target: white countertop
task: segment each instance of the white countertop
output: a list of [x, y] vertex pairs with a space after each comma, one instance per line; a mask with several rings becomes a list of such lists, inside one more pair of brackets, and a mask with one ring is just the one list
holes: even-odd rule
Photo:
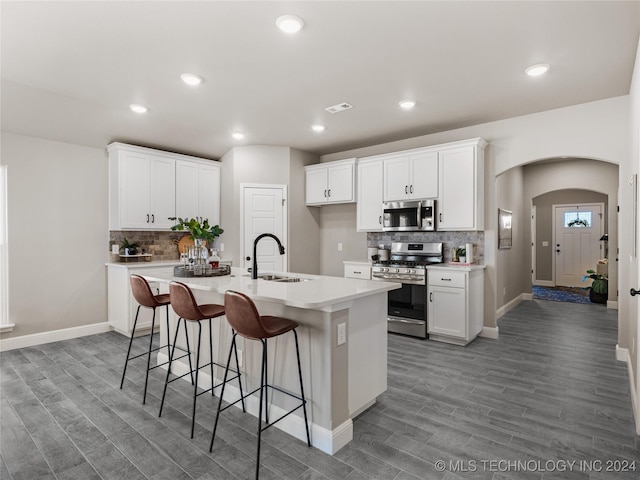
[[108, 267], [113, 267], [129, 269], [134, 268], [138, 269], [141, 268], [150, 268], [169, 267], [181, 265], [181, 262], [178, 260], [169, 260], [165, 261], [156, 261], [120, 262], [107, 262], [106, 265]]
[[[319, 310], [346, 302], [400, 288], [401, 284], [397, 283], [293, 273], [283, 272], [278, 272], [277, 275], [306, 278], [310, 280], [290, 283], [269, 281], [262, 279], [252, 280], [243, 268], [232, 267], [231, 275], [215, 277], [176, 277], [165, 271], [154, 272], [144, 275], [147, 280], [167, 283], [173, 281], [181, 282], [193, 289], [215, 292], [223, 294], [228, 290], [234, 290], [245, 294], [254, 300], [272, 302], [298, 308]], [[262, 275], [270, 272], [258, 272]]]
[[466, 271], [481, 270], [486, 268], [486, 265], [482, 264], [465, 264], [445, 263], [441, 263], [443, 264], [438, 264], [426, 266], [427, 270], [431, 269], [436, 270], [434, 269], [447, 270], [457, 270]]

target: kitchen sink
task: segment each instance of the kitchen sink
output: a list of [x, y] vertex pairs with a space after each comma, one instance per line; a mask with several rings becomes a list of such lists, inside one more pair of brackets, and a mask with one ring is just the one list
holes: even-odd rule
[[[303, 282], [309, 280], [308, 278], [294, 277], [289, 277], [280, 275], [272, 274], [263, 274], [258, 276], [258, 278], [269, 281], [285, 283]], [[244, 276], [250, 276], [249, 274]]]

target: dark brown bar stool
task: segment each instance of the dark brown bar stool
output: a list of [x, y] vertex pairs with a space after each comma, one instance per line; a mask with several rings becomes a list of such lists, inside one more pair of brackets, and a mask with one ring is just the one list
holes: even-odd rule
[[[173, 309], [179, 317], [176, 327], [173, 346], [169, 358], [169, 362], [159, 414], [161, 416], [168, 384], [187, 375], [195, 373], [195, 380], [191, 381], [194, 386], [191, 428], [191, 439], [194, 435], [196, 408], [196, 401], [198, 396], [210, 391], [213, 397], [214, 390], [228, 380], [226, 375], [223, 383], [215, 385], [214, 366], [226, 367], [213, 361], [213, 349], [212, 326], [211, 319], [225, 315], [225, 306], [214, 304], [206, 304], [198, 305], [190, 288], [181, 282], [171, 282], [170, 287], [170, 301]], [[181, 322], [184, 324], [185, 335], [188, 339], [187, 328], [187, 322], [197, 322], [198, 328], [198, 334], [196, 356], [196, 369], [189, 362], [190, 372], [169, 380], [175, 347]], [[202, 329], [202, 323], [208, 319], [210, 333], [209, 338], [210, 362], [200, 367], [200, 349]], [[211, 379], [212, 387], [198, 393], [198, 374], [200, 370], [210, 366]], [[235, 376], [227, 381], [237, 378], [239, 383], [241, 395], [242, 397], [242, 386], [237, 351], [235, 350], [236, 367]], [[245, 407], [243, 398], [242, 406], [244, 411]]]
[[[143, 404], [146, 404], [146, 399], [149, 371], [152, 369], [157, 368], [168, 363], [159, 364], [152, 367], [150, 365], [151, 353], [159, 350], [165, 348], [169, 351], [169, 341], [168, 343], [152, 349], [155, 324], [156, 308], [166, 306], [166, 311], [167, 333], [169, 330], [169, 310], [170, 298], [169, 294], [162, 294], [154, 295], [147, 281], [140, 275], [133, 274], [129, 277], [133, 295], [138, 304], [137, 310], [131, 335], [121, 381], [120, 389], [123, 388], [128, 361], [147, 355], [147, 363], [143, 399]], [[151, 308], [153, 311], [151, 331], [149, 335], [149, 347], [147, 352], [134, 356], [130, 356], [138, 319], [141, 307]], [[180, 359], [187, 355], [183, 355]]]
[[[311, 446], [306, 406], [304, 394], [297, 331], [298, 323], [289, 319], [273, 316], [260, 316], [254, 303], [247, 295], [233, 291], [226, 291], [225, 296], [225, 303], [226, 317], [233, 330], [232, 343], [229, 353], [223, 383], [210, 445], [210, 453], [212, 450], [220, 412], [228, 408], [244, 398], [239, 399], [221, 409], [221, 406], [232, 353], [236, 347], [236, 335], [252, 340], [259, 340], [262, 344], [262, 362], [260, 387], [247, 394], [246, 397], [260, 390], [257, 441], [256, 478], [259, 479], [261, 432], [300, 408], [303, 409], [308, 446]], [[300, 396], [295, 395], [267, 382], [267, 340], [291, 331], [294, 333], [297, 359], [297, 366], [300, 383]], [[269, 422], [267, 410], [267, 401], [269, 387], [300, 401], [300, 404], [274, 421]], [[266, 425], [262, 427], [263, 401], [265, 408]]]

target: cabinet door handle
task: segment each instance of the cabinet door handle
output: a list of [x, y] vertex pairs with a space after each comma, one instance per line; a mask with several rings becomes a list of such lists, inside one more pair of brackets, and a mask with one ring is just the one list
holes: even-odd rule
[[408, 187], [409, 186], [405, 185], [405, 194], [408, 194]]
[[382, 217], [380, 214], [379, 219], [379, 224], [382, 224]]
[[151, 223], [154, 223], [155, 222], [155, 218], [153, 213], [151, 216]]
[[325, 188], [324, 193], [324, 197], [327, 197], [327, 191]]
[[413, 191], [413, 185], [410, 185], [409, 191], [412, 195]]
[[146, 214], [146, 218], [147, 217], [146, 223], [149, 223], [150, 222], [150, 218], [149, 214]]
[[360, 271], [353, 271], [354, 274], [358, 274], [359, 275], [363, 273]]
[[330, 191], [331, 192], [330, 188], [327, 192], [328, 192], [328, 197], [332, 196], [331, 195]]
[[432, 304], [433, 300], [433, 292], [430, 292], [429, 295], [429, 300]]
[[442, 213], [439, 213], [439, 221], [442, 222]]
[[441, 281], [450, 281], [453, 279], [449, 278], [442, 278], [441, 276]]

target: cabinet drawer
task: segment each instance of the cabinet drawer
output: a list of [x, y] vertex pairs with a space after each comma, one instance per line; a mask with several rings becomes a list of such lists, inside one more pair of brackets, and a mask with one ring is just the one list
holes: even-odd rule
[[459, 288], [466, 288], [466, 272], [461, 272], [437, 270], [428, 270], [428, 284], [435, 286], [443, 286]]
[[344, 266], [344, 277], [348, 278], [371, 279], [371, 267], [364, 265], [350, 265], [348, 264]]

